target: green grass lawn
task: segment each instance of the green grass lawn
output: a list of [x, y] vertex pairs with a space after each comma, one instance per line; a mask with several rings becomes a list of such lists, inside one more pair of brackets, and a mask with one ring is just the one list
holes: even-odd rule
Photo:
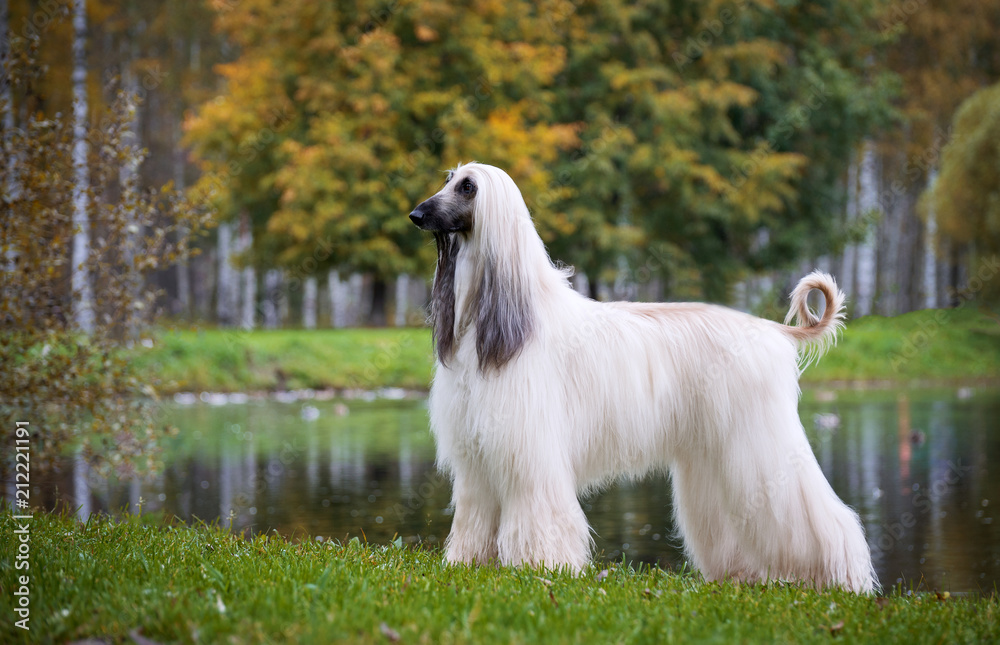
[[[16, 525], [9, 512], [0, 513], [1, 642], [67, 642], [90, 638], [132, 643], [130, 633], [158, 642], [320, 643], [341, 642], [720, 642], [996, 642], [1000, 637], [1000, 602], [997, 597], [958, 597], [933, 593], [910, 594], [898, 589], [880, 598], [856, 596], [842, 591], [817, 592], [788, 585], [749, 586], [705, 583], [696, 575], [618, 566], [588, 569], [579, 577], [530, 569], [443, 567], [440, 552], [385, 545], [287, 540], [274, 535], [245, 539], [214, 527], [155, 526], [150, 518], [92, 519], [87, 524], [37, 511], [30, 524], [30, 569], [15, 571]], [[30, 633], [14, 627], [17, 575], [29, 574]]]
[[891, 318], [870, 316], [848, 322], [841, 341], [817, 364], [803, 373], [802, 382], [837, 381], [933, 381], [943, 383], [969, 383], [977, 381], [997, 381], [1000, 377], [1000, 316], [977, 310], [971, 305], [962, 308], [919, 311]]
[[425, 390], [429, 387], [433, 363], [430, 330], [421, 328], [359, 329], [334, 330], [257, 330], [250, 332], [239, 330], [166, 331], [157, 335], [153, 350], [138, 350], [135, 360], [139, 369], [161, 380], [163, 391], [248, 391], [307, 388], [346, 388], [375, 389], [383, 387], [396, 387]]
[[[430, 384], [433, 361], [429, 329], [378, 329], [243, 331], [235, 330], [161, 331], [152, 350], [138, 352], [135, 360], [142, 370], [162, 380], [164, 391], [241, 391], [310, 388], [360, 388], [399, 387], [425, 390]], [[802, 375], [803, 384], [834, 381], [923, 381], [947, 384], [1000, 380], [1000, 318], [966, 307], [961, 309], [920, 311], [893, 318], [870, 316], [849, 322], [839, 345]]]

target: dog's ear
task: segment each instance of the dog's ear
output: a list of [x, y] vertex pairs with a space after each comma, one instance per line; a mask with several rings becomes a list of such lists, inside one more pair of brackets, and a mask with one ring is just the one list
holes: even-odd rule
[[490, 368], [500, 369], [520, 352], [532, 332], [533, 318], [527, 284], [509, 267], [490, 258], [484, 264], [477, 295], [476, 310], [476, 344], [480, 373], [486, 373]]
[[460, 245], [456, 235], [438, 232], [435, 236], [438, 252], [438, 262], [433, 282], [431, 302], [431, 316], [435, 345], [441, 364], [447, 366], [454, 353], [455, 337], [455, 276], [457, 257]]

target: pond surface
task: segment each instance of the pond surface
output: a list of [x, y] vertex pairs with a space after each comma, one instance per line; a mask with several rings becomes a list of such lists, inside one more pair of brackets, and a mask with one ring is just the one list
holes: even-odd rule
[[[217, 521], [243, 532], [275, 531], [292, 537], [319, 536], [341, 540], [358, 535], [383, 544], [398, 534], [407, 542], [439, 547], [450, 528], [450, 484], [436, 474], [425, 400], [334, 401], [304, 400], [285, 402], [244, 399], [240, 404], [171, 404], [166, 416], [181, 432], [167, 443], [165, 470], [153, 481], [103, 482], [70, 463], [61, 473], [40, 482], [31, 498], [51, 507], [62, 500], [84, 512], [132, 510], [143, 499], [143, 512], [161, 512], [188, 521]], [[1000, 581], [1000, 465], [1000, 420], [1000, 390], [806, 391], [799, 409], [818, 460], [837, 493], [861, 514], [882, 585], [957, 591], [991, 591]], [[582, 501], [594, 529], [600, 558], [655, 563], [665, 568], [679, 568], [684, 560], [673, 532], [669, 479], [658, 475], [636, 483], [622, 483]]]

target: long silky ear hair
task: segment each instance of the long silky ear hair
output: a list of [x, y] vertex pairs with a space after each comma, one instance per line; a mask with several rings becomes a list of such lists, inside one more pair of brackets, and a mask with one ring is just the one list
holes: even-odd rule
[[437, 233], [435, 236], [438, 254], [438, 261], [433, 282], [431, 302], [431, 319], [434, 337], [434, 341], [440, 362], [446, 367], [454, 352], [455, 336], [455, 276], [457, 255], [460, 247], [458, 235], [453, 233]]
[[473, 219], [473, 242], [476, 246], [479, 281], [468, 315], [474, 315], [476, 327], [476, 346], [480, 372], [485, 373], [492, 369], [498, 370], [518, 355], [532, 333], [534, 322], [532, 286], [538, 278], [532, 274], [529, 258], [532, 245], [540, 245], [523, 198], [513, 181], [502, 171], [493, 167], [477, 165], [475, 169], [479, 189], [477, 194]]

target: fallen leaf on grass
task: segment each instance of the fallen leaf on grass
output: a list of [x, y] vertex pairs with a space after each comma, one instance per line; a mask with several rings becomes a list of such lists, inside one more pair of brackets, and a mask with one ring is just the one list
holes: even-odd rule
[[400, 634], [396, 631], [388, 626], [385, 622], [382, 622], [379, 628], [381, 633], [388, 638], [391, 642], [396, 642], [400, 640]]
[[128, 633], [129, 635], [136, 644], [137, 645], [161, 645], [156, 641], [142, 636], [138, 629], [134, 629]]

